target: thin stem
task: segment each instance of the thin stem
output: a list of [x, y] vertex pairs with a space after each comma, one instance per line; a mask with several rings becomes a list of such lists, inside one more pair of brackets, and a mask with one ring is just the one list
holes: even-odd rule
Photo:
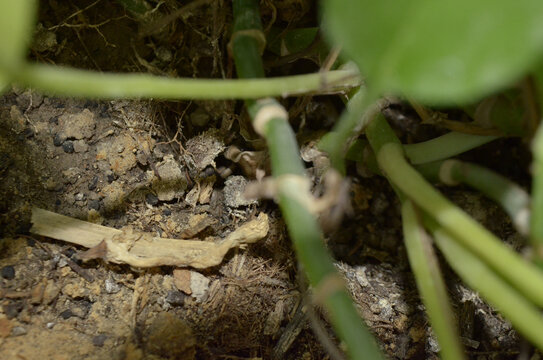
[[417, 170], [425, 177], [431, 180], [439, 181], [447, 185], [455, 185], [462, 183], [468, 185], [482, 193], [499, 204], [511, 218], [513, 224], [519, 233], [525, 236], [529, 235], [530, 208], [531, 202], [529, 194], [518, 185], [503, 176], [483, 167], [473, 164], [456, 160], [448, 160], [416, 166]]
[[[530, 239], [536, 256], [537, 262], [543, 266], [543, 127], [540, 125], [532, 144], [533, 148], [533, 174], [532, 197], [532, 213], [530, 227]], [[543, 87], [539, 89], [543, 92]]]
[[[257, 101], [246, 101], [249, 113], [252, 117], [255, 130], [265, 138], [269, 148], [273, 175], [277, 185], [279, 204], [298, 257], [316, 294], [315, 299], [325, 306], [335, 330], [347, 346], [349, 355], [354, 359], [381, 359], [382, 356], [371, 335], [363, 323], [334, 266], [333, 260], [325, 247], [322, 234], [316, 218], [311, 209], [311, 195], [309, 191], [309, 181], [305, 176], [305, 170], [299, 152], [294, 133], [288, 122], [286, 110], [273, 98]], [[233, 0], [234, 17], [234, 31], [232, 43], [238, 76], [243, 78], [263, 76], [262, 61], [258, 53], [260, 24], [258, 0]]]
[[522, 335], [536, 346], [539, 350], [543, 350], [543, 319], [538, 308], [531, 303], [516, 289], [497, 275], [492, 269], [463, 245], [459, 239], [453, 236], [450, 232], [436, 226], [432, 226], [436, 243], [450, 265], [466, 284], [477, 291], [486, 300], [503, 314]]
[[410, 265], [413, 271], [422, 300], [441, 349], [441, 357], [445, 360], [465, 359], [464, 352], [458, 335], [458, 331], [453, 316], [453, 312], [448, 298], [446, 289], [432, 244], [417, 216], [415, 208], [410, 200], [405, 200], [402, 205], [402, 217], [404, 238]]
[[531, 264], [525, 261], [516, 253], [511, 250], [492, 234], [444, 197], [437, 191], [415, 170], [405, 160], [400, 144], [390, 143], [382, 147], [377, 156], [378, 162], [388, 179], [410, 198], [419, 206], [434, 217], [438, 223], [453, 234], [461, 243], [491, 266], [505, 279], [509, 281], [532, 301], [539, 306], [543, 306], [543, 274]]
[[451, 132], [441, 136], [424, 142], [413, 144], [408, 144], [404, 145], [405, 154], [412, 164], [421, 164], [449, 158], [487, 143], [498, 138], [497, 136], [484, 136], [455, 132]]
[[333, 167], [334, 167], [343, 174], [345, 173], [344, 157], [349, 148], [351, 141], [351, 137], [364, 128], [370, 121], [377, 109], [378, 105], [371, 109], [371, 105], [377, 100], [377, 96], [371, 93], [367, 93], [366, 89], [360, 88], [349, 101], [346, 108], [337, 123], [332, 132], [327, 134], [319, 146], [324, 150], [329, 153], [330, 160]]
[[264, 79], [205, 79], [171, 78], [143, 74], [99, 73], [94, 71], [80, 70], [72, 68], [40, 64], [28, 64], [22, 68], [20, 72], [14, 74], [14, 81], [29, 87], [60, 96], [110, 99], [123, 98], [201, 99], [233, 99], [237, 98], [254, 99], [269, 96], [287, 96], [304, 94], [314, 92], [335, 91], [359, 85], [359, 79], [357, 74], [350, 70], [339, 70], [326, 73], [321, 73]]

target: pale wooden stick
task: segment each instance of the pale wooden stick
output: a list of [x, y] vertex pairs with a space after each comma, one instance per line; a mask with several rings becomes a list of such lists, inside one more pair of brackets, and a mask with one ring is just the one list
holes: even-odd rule
[[232, 248], [242, 244], [253, 243], [265, 237], [269, 231], [268, 216], [264, 213], [260, 213], [257, 218], [246, 223], [231, 233], [225, 239], [215, 238], [203, 240], [180, 240], [155, 237], [151, 234], [132, 230], [120, 230], [90, 223], [38, 208], [32, 208], [32, 221], [33, 225], [30, 232], [37, 235], [45, 236], [91, 248], [79, 256], [85, 260], [99, 258], [116, 263], [124, 263], [137, 267], [151, 267], [165, 265], [183, 267], [206, 268], [220, 264], [225, 254]]

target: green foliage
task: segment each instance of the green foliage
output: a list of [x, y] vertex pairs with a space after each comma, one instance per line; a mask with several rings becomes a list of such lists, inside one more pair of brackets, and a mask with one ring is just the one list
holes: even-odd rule
[[357, 63], [363, 75], [367, 76], [368, 86], [381, 93], [392, 93], [409, 96], [422, 102], [438, 104], [449, 104], [471, 101], [507, 85], [525, 73], [535, 62], [543, 50], [543, 2], [539, 0], [466, 0], [446, 1], [424, 0], [364, 0], [345, 2], [333, 0], [324, 0], [323, 5], [323, 19], [326, 32], [332, 41], [343, 45], [345, 53]]

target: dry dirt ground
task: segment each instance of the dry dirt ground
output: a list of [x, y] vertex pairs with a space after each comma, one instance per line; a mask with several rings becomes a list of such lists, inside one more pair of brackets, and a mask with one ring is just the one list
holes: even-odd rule
[[[255, 162], [265, 169], [265, 161], [257, 163], [265, 147], [249, 127], [241, 102], [94, 101], [49, 97], [34, 91], [15, 88], [0, 99], [0, 359], [327, 359], [324, 338], [336, 342], [321, 310], [308, 305], [308, 294], [278, 209], [272, 201], [246, 201], [242, 196], [246, 183], [253, 179]], [[231, 10], [228, 1], [205, 1], [167, 23], [164, 19], [181, 7], [174, 1], [164, 1], [151, 25], [141, 23], [115, 2], [59, 1], [41, 1], [39, 28], [31, 54], [32, 59], [98, 70], [153, 72], [172, 76], [233, 77], [233, 68], [226, 49]], [[388, 185], [380, 177], [362, 177], [351, 163], [348, 213], [340, 225], [327, 231], [327, 241], [363, 317], [390, 358], [407, 359], [435, 358], [438, 348], [431, 335], [403, 249], [398, 203]], [[265, 238], [256, 243], [230, 250], [219, 265], [201, 269], [166, 266], [143, 269], [100, 260], [80, 261], [85, 248], [29, 233], [31, 207], [45, 208], [57, 213], [118, 229], [129, 227], [161, 237], [207, 241], [223, 238], [262, 212], [268, 215], [270, 230]], [[508, 359], [530, 350], [506, 322], [445, 269], [467, 351], [476, 359]], [[284, 104], [299, 114], [292, 119], [304, 154], [313, 153], [315, 141], [329, 127], [342, 109], [335, 98], [317, 97], [285, 100]], [[501, 211], [479, 195], [462, 189], [449, 191], [449, 196], [513, 246], [520, 241]], [[315, 25], [315, 5], [309, 1], [262, 1], [264, 26], [298, 27]], [[317, 70], [318, 66], [303, 56], [299, 59], [269, 70], [273, 75]], [[488, 147], [470, 156], [495, 159], [497, 147]], [[318, 161], [307, 161], [308, 174], [312, 174], [318, 191]], [[226, 153], [233, 146], [247, 152], [243, 162]], [[506, 141], [514, 154], [520, 145]]]

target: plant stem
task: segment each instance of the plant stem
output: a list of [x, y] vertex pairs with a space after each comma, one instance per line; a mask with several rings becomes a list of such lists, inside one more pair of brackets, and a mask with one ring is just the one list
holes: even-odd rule
[[448, 299], [446, 287], [443, 280], [437, 259], [430, 240], [417, 217], [415, 208], [410, 200], [404, 200], [402, 206], [402, 217], [404, 238], [410, 265], [414, 273], [416, 282], [433, 329], [441, 349], [441, 357], [445, 360], [465, 359], [464, 352], [458, 335], [458, 331], [453, 316], [453, 311]]
[[[530, 227], [530, 238], [532, 246], [534, 250], [536, 262], [543, 267], [543, 127], [540, 125], [533, 140], [533, 174], [532, 197], [532, 213]], [[543, 91], [543, 87], [541, 87], [539, 92]]]
[[531, 202], [529, 194], [518, 185], [506, 178], [486, 168], [473, 164], [456, 160], [447, 160], [416, 166], [417, 169], [423, 176], [431, 181], [439, 181], [447, 185], [456, 185], [459, 183], [464, 183], [479, 191], [502, 206], [511, 219], [513, 224], [519, 233], [527, 237], [529, 232], [530, 206]]
[[332, 131], [325, 136], [319, 146], [324, 151], [328, 152], [332, 166], [337, 169], [340, 173], [345, 174], [345, 170], [344, 157], [350, 146], [350, 138], [355, 134], [357, 130], [359, 131], [369, 123], [376, 109], [369, 109], [372, 104], [376, 101], [377, 96], [371, 93], [367, 93], [366, 88], [360, 88], [349, 101], [346, 108]]
[[[317, 220], [310, 207], [312, 197], [309, 191], [309, 181], [305, 176], [305, 171], [294, 134], [288, 122], [287, 113], [278, 102], [272, 99], [256, 101], [247, 101], [248, 110], [253, 120], [254, 129], [265, 138], [269, 147], [273, 175], [277, 184], [279, 204], [284, 217], [298, 257], [315, 292], [316, 300], [325, 305], [331, 321], [340, 338], [347, 344], [348, 352], [353, 359], [382, 359], [381, 354], [373, 339], [360, 318], [353, 304], [334, 267], [332, 258], [326, 250]], [[248, 77], [263, 76], [262, 64], [258, 49], [258, 36], [255, 32], [261, 30], [258, 0], [233, 0], [234, 16], [234, 31], [232, 45], [238, 76], [244, 78]]]
[[404, 145], [405, 154], [412, 164], [420, 164], [449, 158], [487, 143], [498, 138], [497, 136], [484, 136], [455, 132], [449, 132], [449, 133], [433, 139], [424, 142], [413, 144], [408, 144]]
[[340, 70], [321, 73], [264, 79], [206, 79], [172, 78], [143, 74], [102, 73], [65, 67], [41, 64], [28, 64], [22, 68], [20, 72], [13, 74], [14, 81], [26, 86], [59, 96], [111, 99], [122, 98], [200, 99], [233, 99], [238, 98], [255, 99], [267, 96], [287, 96], [326, 91], [335, 91], [359, 85], [359, 79], [357, 74], [350, 70]]
[[491, 268], [464, 246], [450, 232], [433, 225], [432, 229], [436, 243], [450, 265], [466, 284], [480, 293], [482, 297], [501, 312], [523, 336], [535, 345], [539, 350], [543, 350], [543, 321], [539, 309], [531, 303], [516, 289], [497, 275]]
[[[367, 129], [367, 135], [376, 152], [379, 165], [389, 180], [411, 199], [421, 208], [431, 215], [442, 226], [467, 248], [479, 257], [532, 301], [539, 306], [543, 306], [543, 274], [535, 267], [522, 259], [519, 255], [508, 248], [498, 239], [439, 193], [405, 160], [401, 146], [386, 121], [382, 116], [378, 116]], [[380, 128], [389, 129], [378, 131]]]

